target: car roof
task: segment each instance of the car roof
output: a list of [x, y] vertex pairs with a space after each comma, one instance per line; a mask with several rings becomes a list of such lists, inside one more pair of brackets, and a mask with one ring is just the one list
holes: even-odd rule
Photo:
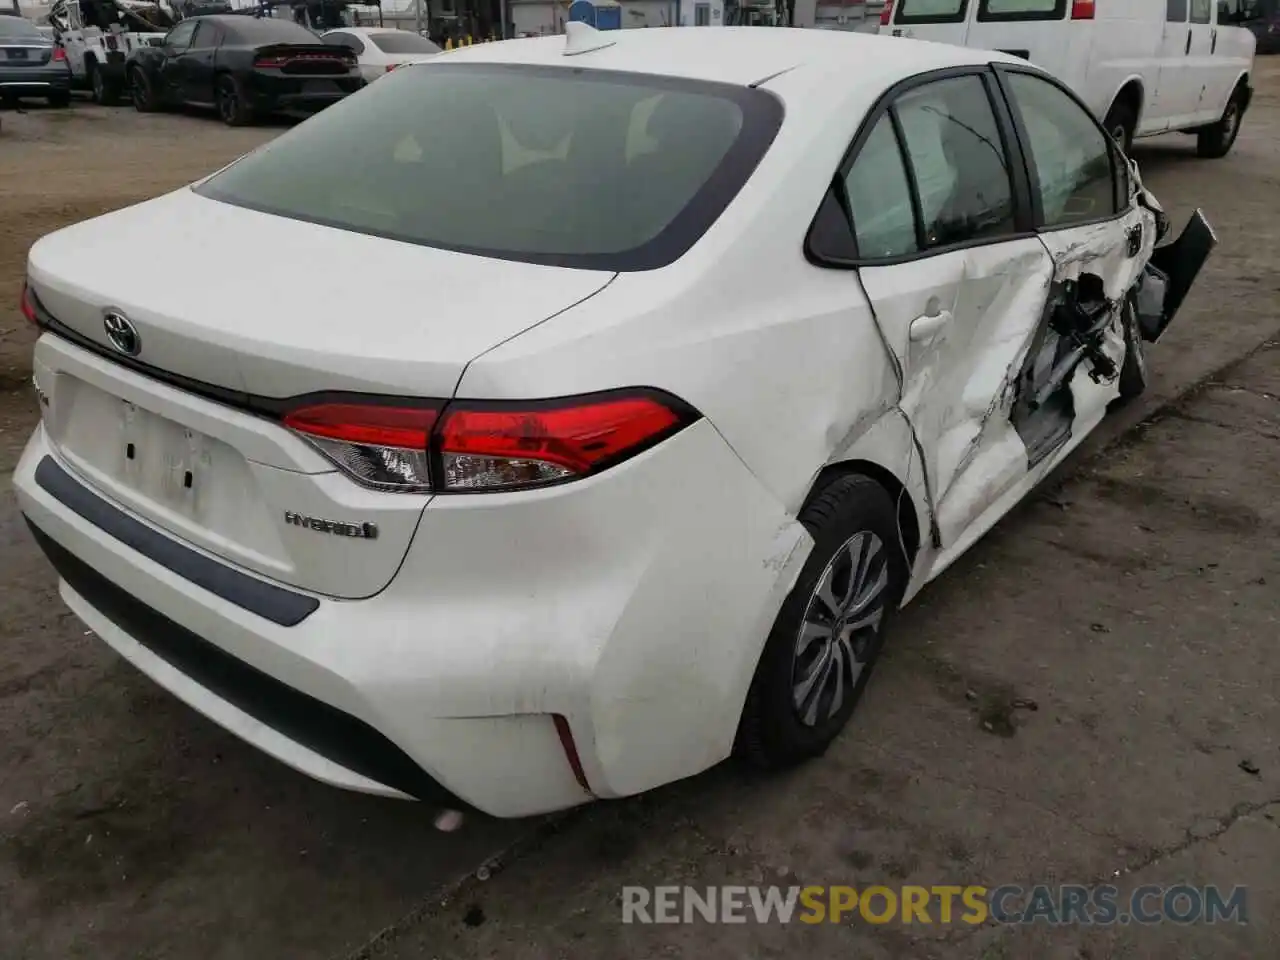
[[556, 65], [654, 74], [742, 85], [757, 85], [772, 77], [801, 68], [820, 75], [835, 74], [883, 83], [935, 69], [1000, 62], [1027, 62], [996, 52], [873, 34], [798, 28], [738, 27], [689, 28], [676, 27], [601, 32], [613, 44], [566, 58], [566, 37], [562, 35], [510, 40], [455, 49], [436, 62], [484, 62]]

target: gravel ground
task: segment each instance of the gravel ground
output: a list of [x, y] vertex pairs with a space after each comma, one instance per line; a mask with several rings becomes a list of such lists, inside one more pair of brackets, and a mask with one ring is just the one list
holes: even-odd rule
[[[435, 834], [420, 807], [341, 793], [307, 781], [226, 735], [130, 670], [68, 614], [4, 487], [0, 502], [0, 958], [491, 957], [794, 957], [980, 957], [985, 959], [1276, 957], [1280, 848], [1280, 663], [1273, 654], [1280, 608], [1280, 517], [1273, 492], [1280, 462], [1280, 291], [1275, 252], [1280, 243], [1280, 62], [1270, 60], [1235, 151], [1221, 162], [1196, 160], [1189, 138], [1169, 137], [1137, 147], [1146, 180], [1180, 224], [1195, 205], [1204, 208], [1223, 241], [1175, 326], [1151, 355], [1157, 378], [1149, 397], [1111, 420], [1047, 485], [927, 591], [902, 618], [854, 728], [820, 761], [786, 777], [757, 782], [730, 766], [644, 798], [588, 809], [556, 822], [472, 822], [458, 835]], [[1191, 882], [1250, 885], [1250, 926], [1083, 929], [633, 926], [618, 924], [617, 894], [622, 884], [791, 882], [833, 884], [1097, 882], [1120, 874], [1119, 884]], [[278, 127], [229, 131], [208, 118], [160, 116], [78, 105], [70, 110], [4, 114], [0, 156], [0, 470], [9, 473], [36, 415], [28, 389], [31, 335], [15, 308], [28, 244], [56, 227], [146, 198], [205, 174], [279, 132]], [[490, 880], [463, 879], [502, 850]]]

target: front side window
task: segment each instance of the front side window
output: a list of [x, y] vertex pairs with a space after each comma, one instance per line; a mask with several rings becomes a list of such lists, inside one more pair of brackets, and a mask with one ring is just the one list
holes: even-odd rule
[[980, 0], [978, 19], [982, 21], [1056, 20], [1064, 19], [1067, 12], [1067, 0]]
[[918, 252], [916, 226], [909, 183], [891, 117], [886, 112], [877, 123], [863, 144], [845, 179], [845, 186], [860, 259], [876, 259], [900, 256]]
[[963, 22], [965, 18], [967, 0], [898, 0], [897, 9], [893, 18], [894, 23], [934, 23]]
[[938, 247], [1011, 234], [1015, 230], [1010, 169], [984, 81], [980, 76], [965, 76], [929, 83], [904, 93], [893, 106], [902, 127], [908, 159], [918, 190], [925, 246]]
[[1030, 74], [1006, 73], [1014, 105], [1029, 140], [1027, 146], [1034, 171], [1033, 185], [1038, 192], [1044, 227], [1058, 227], [1097, 220], [1117, 214], [1117, 187], [1113, 174], [1111, 141], [1088, 112], [1064, 92], [1046, 80]]
[[712, 224], [750, 176], [775, 135], [782, 118], [782, 104], [765, 90], [580, 68], [446, 63], [441, 60], [411, 71], [394, 71], [353, 98], [346, 98], [239, 161], [195, 189], [206, 197], [272, 214], [398, 240], [500, 258], [608, 270], [652, 269], [678, 257]]

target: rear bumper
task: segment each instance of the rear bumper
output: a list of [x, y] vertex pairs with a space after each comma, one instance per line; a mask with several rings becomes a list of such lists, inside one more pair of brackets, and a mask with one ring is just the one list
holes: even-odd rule
[[0, 93], [22, 96], [46, 96], [52, 93], [69, 92], [71, 88], [71, 74], [63, 65], [56, 68], [33, 67], [23, 68], [14, 68], [0, 67]]
[[[360, 602], [308, 597], [315, 610], [290, 626], [246, 608], [244, 596], [194, 582], [168, 558], [105, 527], [49, 484], [50, 464], [74, 482], [38, 427], [13, 475], [20, 506], [60, 575], [64, 601], [94, 632], [147, 675], [209, 718], [288, 765], [334, 786], [514, 817], [564, 809], [594, 798], [633, 794], [706, 769], [729, 754], [751, 675], [770, 625], [808, 550], [808, 537], [762, 489], [705, 421], [614, 470], [572, 485], [516, 495], [441, 498], [443, 509], [429, 508], [399, 575], [380, 595]], [[557, 729], [557, 715], [569, 731], [587, 787], [582, 786]]]
[[340, 79], [324, 78], [265, 77], [256, 75], [250, 86], [250, 93], [256, 110], [266, 112], [315, 113], [342, 100], [365, 85], [362, 77], [354, 75]]

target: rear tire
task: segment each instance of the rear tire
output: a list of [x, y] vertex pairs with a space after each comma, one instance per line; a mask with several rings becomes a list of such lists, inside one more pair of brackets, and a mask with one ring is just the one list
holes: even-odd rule
[[1122, 100], [1113, 104], [1107, 114], [1104, 124], [1105, 128], [1121, 147], [1127, 157], [1131, 152], [1137, 121], [1136, 113], [1130, 104]]
[[799, 519], [816, 541], [794, 587], [781, 608], [756, 669], [738, 730], [736, 753], [763, 770], [785, 768], [822, 754], [846, 725], [862, 695], [883, 646], [884, 632], [905, 591], [909, 575], [894, 503], [883, 487], [863, 475], [847, 475], [830, 482], [803, 510]]
[[1197, 152], [1200, 157], [1210, 159], [1221, 158], [1229, 152], [1237, 138], [1245, 107], [1245, 98], [1242, 90], [1238, 86], [1228, 102], [1220, 119], [1212, 125], [1198, 131]]
[[227, 125], [233, 127], [247, 126], [253, 123], [254, 119], [252, 108], [245, 97], [242, 84], [230, 74], [222, 74], [217, 79], [215, 91], [215, 101], [220, 119]]
[[118, 102], [119, 96], [118, 84], [108, 78], [95, 61], [88, 68], [93, 101], [97, 104], [103, 106], [113, 106]]

